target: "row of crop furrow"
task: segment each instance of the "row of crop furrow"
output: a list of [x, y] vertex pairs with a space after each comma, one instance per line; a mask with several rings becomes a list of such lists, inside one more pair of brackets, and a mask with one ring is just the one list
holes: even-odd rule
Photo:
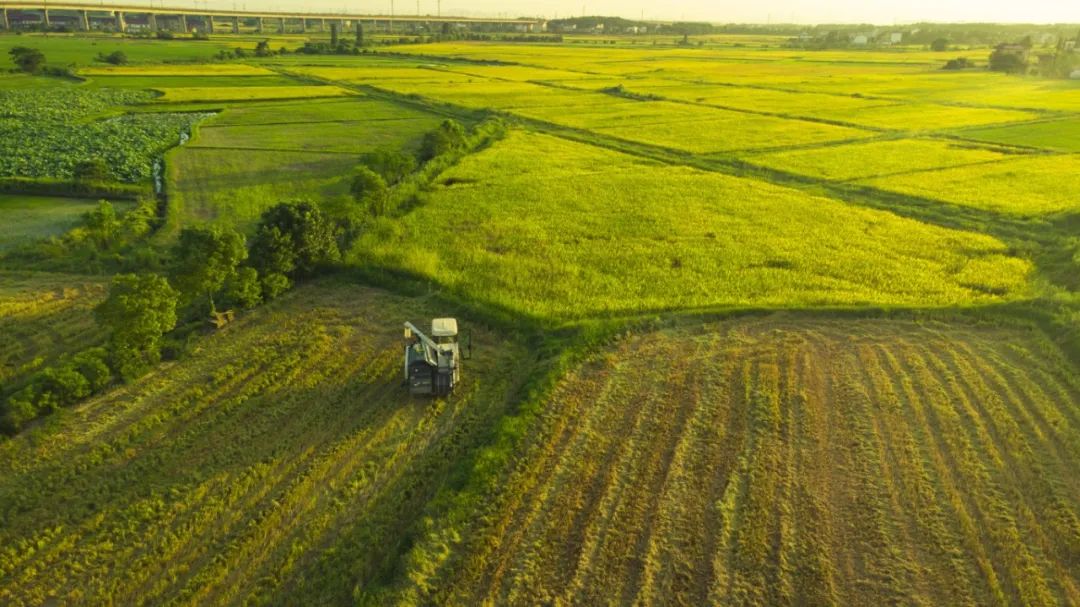
[[608, 490], [618, 479], [619, 467], [627, 451], [627, 440], [641, 424], [659, 389], [655, 382], [627, 381], [626, 369], [640, 370], [631, 360], [617, 366], [617, 379], [622, 380], [607, 393], [604, 401], [594, 403], [586, 411], [581, 430], [559, 459], [558, 471], [545, 491], [540, 511], [526, 537], [529, 541], [514, 559], [516, 571], [503, 591], [509, 603], [523, 604], [537, 596], [556, 600], [570, 589], [575, 577], [582, 572], [597, 545], [597, 525], [602, 524], [601, 512], [611, 507]]
[[908, 538], [913, 552], [924, 573], [913, 582], [923, 581], [918, 594], [929, 604], [975, 605], [981, 602], [982, 590], [976, 590], [972, 580], [979, 574], [965, 557], [955, 519], [942, 508], [949, 500], [946, 487], [935, 473], [933, 463], [924, 453], [926, 436], [922, 427], [912, 427], [910, 394], [887, 366], [879, 344], [866, 344], [860, 348], [859, 359], [872, 395], [879, 408], [883, 440], [890, 453], [893, 484], [900, 507], [896, 514], [900, 520], [906, 521]]
[[[80, 544], [86, 544], [84, 552], [92, 560], [78, 566], [91, 570], [95, 568], [94, 561], [102, 562], [101, 567], [107, 567], [111, 559], [108, 553], [103, 553], [93, 548], [95, 540], [109, 546], [112, 537], [122, 533], [135, 533], [146, 538], [158, 521], [156, 517], [144, 519], [138, 515], [147, 499], [154, 499], [153, 494], [144, 497], [145, 490], [138, 480], [146, 475], [138, 471], [147, 466], [159, 470], [167, 461], [170, 452], [179, 459], [198, 459], [183, 455], [192, 453], [191, 448], [182, 448], [179, 443], [171, 446], [168, 454], [155, 449], [153, 458], [139, 458], [136, 453], [129, 454], [123, 450], [115, 450], [113, 460], [118, 464], [122, 464], [130, 470], [131, 485], [108, 490], [97, 499], [106, 500], [117, 514], [108, 518], [94, 517], [90, 519], [90, 526], [82, 525], [68, 533], [67, 541], [84, 535]], [[64, 556], [67, 550], [64, 545], [58, 545], [55, 550], [48, 551], [58, 562], [66, 563], [70, 560]], [[80, 476], [72, 479], [82, 485], [93, 484], [94, 476], [83, 472]], [[152, 561], [156, 561], [166, 554], [161, 552], [162, 547], [158, 547], [155, 553], [146, 556]], [[97, 468], [102, 475], [113, 475], [113, 465]], [[191, 510], [195, 515], [203, 514], [205, 510], [193, 506]], [[63, 577], [63, 566], [49, 570]], [[130, 575], [144, 570], [140, 567], [125, 570]], [[123, 560], [138, 559], [138, 554], [123, 555]], [[118, 490], [131, 496], [126, 500], [120, 498]], [[131, 528], [132, 522], [143, 520], [136, 529]], [[97, 524], [108, 523], [108, 527], [98, 529]], [[49, 553], [37, 553], [38, 560]], [[58, 582], [50, 585], [58, 588], [62, 585]]]
[[[641, 575], [652, 564], [647, 558], [646, 547], [658, 518], [667, 515], [656, 504], [666, 487], [674, 452], [685, 431], [686, 421], [698, 402], [686, 397], [688, 365], [698, 357], [670, 342], [654, 353], [663, 360], [672, 360], [671, 365], [663, 368], [661, 376], [651, 378], [643, 369], [639, 370], [641, 379], [658, 387], [641, 406], [644, 412], [632, 433], [625, 437], [624, 449], [611, 485], [607, 489], [598, 514], [592, 521], [576, 574], [563, 596], [577, 603], [591, 603], [602, 597], [621, 597], [620, 602], [629, 602], [636, 593]], [[621, 406], [636, 406], [629, 401]]]
[[901, 346], [901, 357], [905, 370], [922, 388], [919, 397], [922, 401], [927, 423], [935, 437], [935, 442], [945, 455], [945, 462], [962, 489], [962, 498], [976, 525], [978, 542], [986, 548], [989, 558], [986, 574], [989, 579], [999, 580], [1006, 595], [997, 598], [1029, 604], [1053, 604], [1054, 600], [1047, 584], [1017, 526], [1013, 511], [1002, 488], [993, 478], [987, 466], [978, 441], [965, 426], [963, 416], [954, 396], [936, 378], [917, 348]]
[[[645, 548], [640, 550], [647, 564], [633, 602], [640, 604], [660, 604], [699, 605], [705, 598], [699, 579], [708, 577], [715, 518], [711, 513], [713, 496], [729, 476], [738, 442], [737, 432], [733, 427], [726, 391], [730, 368], [731, 353], [725, 351], [718, 357], [714, 355], [721, 346], [716, 339], [697, 343], [698, 354], [687, 362], [692, 366], [683, 383], [689, 393], [685, 398], [694, 408], [670, 458], [667, 484], [654, 507], [660, 514]], [[702, 348], [708, 355], [701, 356]]]
[[611, 378], [615, 371], [612, 357], [586, 364], [582, 369], [572, 373], [563, 381], [550, 406], [541, 415], [543, 420], [529, 445], [523, 449], [526, 456], [520, 460], [524, 465], [510, 476], [506, 485], [514, 490], [505, 492], [499, 508], [491, 513], [493, 520], [485, 530], [483, 541], [475, 541], [468, 544], [471, 549], [454, 580], [455, 602], [477, 602], [494, 595], [503, 584], [506, 575], [510, 574], [510, 556], [525, 540], [526, 535], [541, 512], [537, 506], [555, 486], [552, 479], [561, 471], [557, 463], [569, 445], [576, 440], [581, 429], [582, 418], [591, 403], [605, 403], [614, 385]]

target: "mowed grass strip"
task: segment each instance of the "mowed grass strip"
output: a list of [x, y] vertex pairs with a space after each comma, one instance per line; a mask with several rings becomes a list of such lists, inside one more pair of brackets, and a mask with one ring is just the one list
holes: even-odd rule
[[860, 182], [881, 189], [1009, 215], [1032, 216], [1080, 209], [1080, 181], [1074, 177], [1080, 173], [1080, 156], [1076, 155], [1020, 157], [996, 163], [943, 169], [935, 171], [884, 177]]
[[[855, 208], [839, 202], [756, 181], [647, 162], [626, 155], [552, 137], [515, 131], [505, 140], [467, 159], [444, 175], [425, 203], [395, 222], [383, 222], [362, 237], [352, 255], [356, 263], [397, 268], [440, 283], [464, 297], [543, 317], [566, 318], [728, 305], [798, 306], [871, 304], [929, 306], [998, 301], [1025, 296], [1030, 263], [1010, 256], [1004, 243], [987, 236], [931, 226], [880, 211]], [[416, 247], [416, 242], [440, 242], [440, 247]]]
[[354, 91], [335, 86], [255, 86], [251, 87], [185, 87], [181, 88], [153, 87], [163, 95], [156, 101], [163, 102], [233, 101], [250, 101], [307, 98], [339, 97], [357, 95]]
[[192, 147], [248, 148], [270, 150], [290, 150], [320, 152], [340, 152], [357, 154], [384, 147], [396, 149], [403, 147], [415, 149], [425, 133], [434, 130], [441, 121], [433, 116], [428, 118], [370, 121], [348, 121], [241, 126], [208, 126], [200, 129], [198, 140]]
[[440, 534], [416, 546], [401, 597], [408, 602], [440, 604], [728, 604], [771, 605], [792, 603], [878, 605], [899, 602], [934, 605], [987, 604], [1058, 605], [1080, 602], [1080, 572], [1073, 564], [1080, 548], [1080, 486], [1072, 465], [1080, 449], [1080, 391], [1075, 368], [1046, 336], [1024, 329], [892, 320], [818, 320], [776, 316], [634, 335], [600, 351], [560, 382], [525, 440], [527, 457], [514, 459], [483, 517], [454, 520], [459, 537], [448, 545]]
[[465, 458], [511, 405], [510, 393], [528, 367], [529, 356], [523, 346], [477, 326], [474, 330], [474, 360], [452, 400], [413, 399], [402, 385], [400, 326], [405, 319], [422, 325], [443, 312], [421, 302], [351, 285], [324, 283], [304, 287], [206, 339], [190, 357], [52, 418], [51, 423], [0, 444], [0, 601], [12, 607], [48, 603], [169, 602], [218, 605], [287, 600], [308, 604], [339, 604], [354, 601], [354, 589], [371, 585], [386, 574], [401, 540], [457, 462]]
[[1014, 156], [992, 149], [942, 140], [924, 139], [903, 139], [850, 144], [810, 149], [802, 149], [748, 156], [745, 160], [756, 165], [816, 178], [831, 180], [847, 180], [896, 174], [912, 173], [946, 167], [976, 164], [1003, 160]]

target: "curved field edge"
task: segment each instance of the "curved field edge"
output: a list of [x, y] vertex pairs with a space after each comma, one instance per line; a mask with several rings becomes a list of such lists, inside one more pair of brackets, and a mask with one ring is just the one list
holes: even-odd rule
[[474, 334], [475, 358], [460, 389], [450, 400], [411, 399], [401, 385], [399, 324], [405, 319], [421, 322], [445, 310], [430, 300], [405, 298], [333, 280], [303, 287], [198, 343], [191, 356], [73, 409], [63, 411], [0, 446], [0, 602], [9, 605], [60, 603], [256, 604], [295, 601], [316, 604], [347, 602], [366, 584], [390, 577], [423, 505], [452, 479], [456, 464], [484, 442], [498, 420], [509, 410], [531, 367], [532, 355], [517, 342], [465, 319]]
[[536, 393], [518, 416], [504, 420], [501, 440], [481, 455], [466, 491], [437, 500], [396, 586], [373, 600], [406, 604], [663, 603], [694, 604], [715, 603], [782, 604], [807, 596], [823, 604], [870, 604], [914, 598], [927, 604], [1070, 604], [1080, 599], [1080, 577], [1071, 565], [1080, 553], [1080, 487], [1070, 465], [1080, 453], [1080, 387], [1074, 364], [1039, 329], [1013, 324], [865, 318], [833, 319], [795, 314], [781, 314], [633, 334], [601, 349], [580, 348], [576, 359], [561, 359], [566, 375]]

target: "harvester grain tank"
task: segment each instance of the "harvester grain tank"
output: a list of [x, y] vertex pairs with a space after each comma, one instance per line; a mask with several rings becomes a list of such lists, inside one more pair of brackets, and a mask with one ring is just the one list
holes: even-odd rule
[[406, 322], [404, 331], [405, 343], [404, 374], [411, 395], [440, 397], [450, 395], [460, 380], [462, 354], [459, 341], [457, 321], [452, 318], [437, 318], [432, 321], [431, 338], [426, 335], [410, 322]]

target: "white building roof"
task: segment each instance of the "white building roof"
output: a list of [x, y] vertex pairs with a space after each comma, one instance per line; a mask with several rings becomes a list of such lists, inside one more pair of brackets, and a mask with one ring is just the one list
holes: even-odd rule
[[440, 318], [432, 320], [432, 337], [450, 337], [458, 335], [458, 329], [456, 319], [452, 318]]

